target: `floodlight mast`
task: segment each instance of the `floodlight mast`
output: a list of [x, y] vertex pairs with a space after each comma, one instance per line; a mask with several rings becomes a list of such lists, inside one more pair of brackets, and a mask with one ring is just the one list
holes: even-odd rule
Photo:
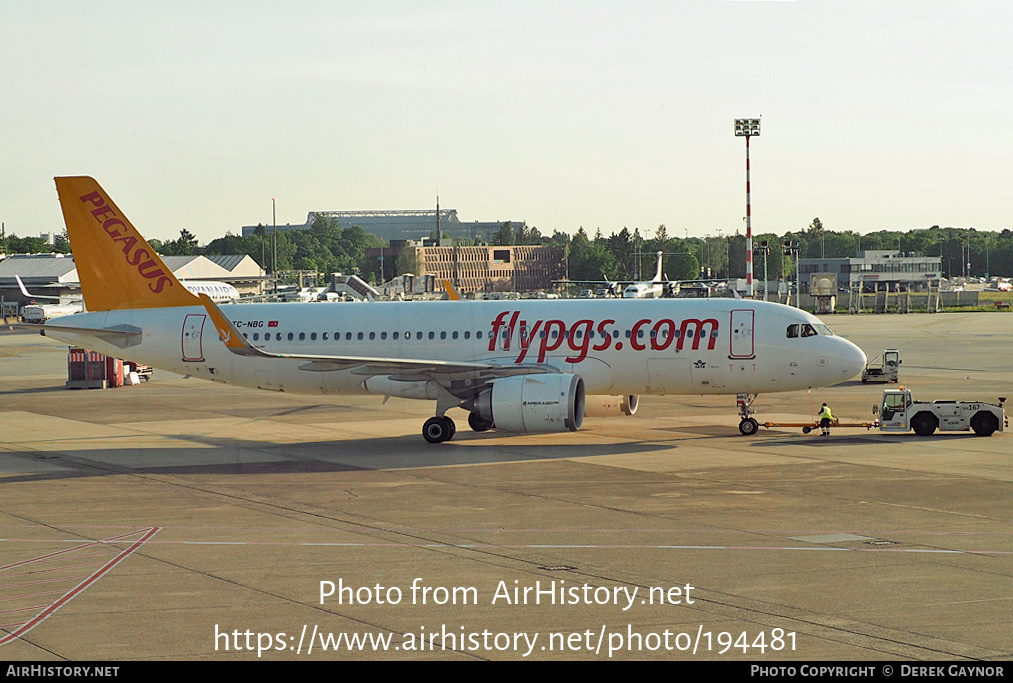
[[755, 296], [753, 276], [753, 255], [751, 223], [750, 178], [749, 143], [750, 137], [759, 136], [760, 132], [760, 118], [750, 119], [743, 118], [735, 120], [735, 136], [745, 137], [746, 147], [746, 283], [750, 298]]

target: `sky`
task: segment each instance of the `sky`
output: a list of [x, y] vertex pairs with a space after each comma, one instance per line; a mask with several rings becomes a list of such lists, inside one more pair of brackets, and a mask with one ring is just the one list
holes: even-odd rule
[[664, 0], [578, 1], [396, 0], [135, 2], [35, 0], [3, 3], [0, 13], [0, 215], [7, 231], [26, 236], [63, 229], [52, 176], [93, 175], [145, 236], [171, 240], [185, 227], [204, 243], [247, 224], [271, 223], [274, 197], [279, 224], [304, 222], [309, 211], [433, 208], [457, 208], [460, 220], [522, 220], [546, 233], [638, 228], [648, 238], [663, 223], [672, 237], [745, 233], [745, 143], [733, 134], [734, 118], [761, 117], [761, 136], [750, 141], [753, 231], [779, 233], [806, 228], [815, 216], [830, 230], [908, 230], [936, 225], [998, 230], [1011, 226], [1013, 71], [1013, 4], [1005, 0]]

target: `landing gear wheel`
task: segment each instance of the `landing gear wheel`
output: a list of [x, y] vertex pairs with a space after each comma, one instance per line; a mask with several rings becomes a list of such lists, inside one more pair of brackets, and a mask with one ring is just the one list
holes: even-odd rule
[[422, 433], [427, 442], [432, 443], [441, 443], [450, 440], [456, 432], [456, 426], [452, 420], [444, 416], [434, 416], [425, 422], [423, 428]]
[[742, 420], [739, 425], [739, 430], [742, 435], [747, 436], [755, 434], [758, 430], [758, 423], [755, 419], [750, 417]]
[[492, 421], [484, 419], [475, 412], [470, 412], [468, 419], [468, 424], [472, 431], [478, 432], [482, 432], [486, 431], [494, 426]]

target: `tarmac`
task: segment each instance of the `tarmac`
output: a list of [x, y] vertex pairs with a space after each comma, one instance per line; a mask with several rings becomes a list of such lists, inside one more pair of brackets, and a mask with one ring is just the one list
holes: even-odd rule
[[[460, 429], [448, 444], [428, 445], [419, 434], [431, 403], [376, 397], [304, 396], [253, 391], [157, 372], [148, 384], [109, 390], [66, 391], [67, 347], [37, 335], [5, 331], [0, 339], [0, 659], [7, 661], [246, 660], [675, 660], [824, 661], [1011, 660], [1013, 649], [1013, 443], [1009, 431], [984, 438], [957, 432], [928, 437], [838, 428], [828, 438], [782, 427], [739, 436], [734, 396], [643, 396], [635, 417], [587, 420], [577, 434], [513, 435], [469, 432], [463, 411], [450, 411]], [[1013, 313], [826, 316], [826, 323], [874, 356], [891, 346], [902, 351], [901, 381], [921, 399], [985, 400], [1013, 395]], [[795, 422], [813, 419], [824, 400], [842, 421], [868, 421], [884, 387], [855, 381], [829, 388], [758, 397], [758, 421]]]

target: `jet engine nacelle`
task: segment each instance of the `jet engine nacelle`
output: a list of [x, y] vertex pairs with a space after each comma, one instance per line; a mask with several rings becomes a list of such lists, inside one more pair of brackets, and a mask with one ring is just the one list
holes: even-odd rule
[[483, 419], [495, 424], [495, 428], [518, 433], [539, 433], [577, 431], [581, 426], [585, 408], [584, 384], [581, 378], [572, 374], [538, 374], [509, 377], [496, 380], [466, 407], [475, 412]]
[[606, 395], [590, 395], [586, 397], [584, 417], [606, 417], [631, 416], [636, 413], [639, 402], [639, 395], [610, 396]]

